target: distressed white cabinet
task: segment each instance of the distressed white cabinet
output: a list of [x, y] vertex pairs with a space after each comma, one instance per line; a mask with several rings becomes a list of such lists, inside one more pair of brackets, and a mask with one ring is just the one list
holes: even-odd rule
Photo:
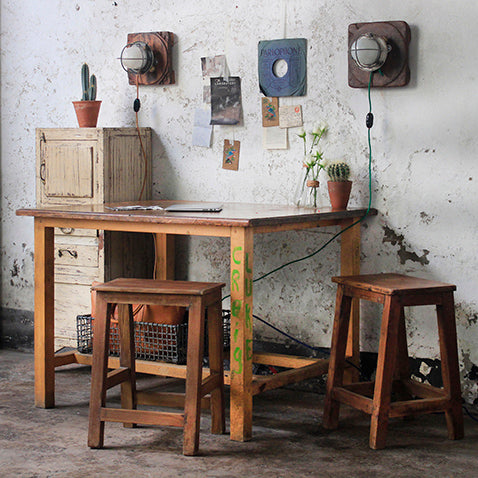
[[[40, 128], [36, 130], [37, 186], [36, 192], [37, 206], [88, 204], [96, 204], [120, 201], [134, 201], [151, 198], [151, 128], [139, 128], [146, 158], [145, 162], [137, 130], [133, 128], [90, 128], [44, 129]], [[119, 276], [132, 277], [153, 277], [153, 243], [150, 235], [102, 231], [64, 229], [55, 229], [55, 348], [76, 346], [76, 315], [89, 313], [91, 308], [90, 287], [93, 281], [105, 281]]]

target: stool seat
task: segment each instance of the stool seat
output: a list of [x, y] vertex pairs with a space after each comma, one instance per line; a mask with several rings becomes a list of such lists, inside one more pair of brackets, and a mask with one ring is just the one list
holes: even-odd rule
[[[340, 404], [344, 403], [371, 415], [370, 448], [377, 449], [384, 448], [389, 418], [424, 413], [445, 412], [450, 440], [463, 438], [463, 414], [462, 410], [453, 293], [456, 289], [455, 285], [398, 274], [381, 274], [334, 277], [332, 281], [338, 284], [335, 314], [325, 402], [323, 426], [332, 430], [338, 426]], [[376, 375], [376, 381], [344, 384], [345, 353], [352, 301], [358, 299], [366, 300], [383, 304], [383, 310]], [[408, 362], [408, 353], [404, 306], [436, 305], [442, 370], [443, 388], [433, 387], [411, 379]], [[392, 402], [392, 392], [398, 400]]]
[[361, 290], [376, 294], [369, 296], [375, 298], [382, 302], [384, 301], [379, 297], [390, 295], [410, 296], [418, 294], [431, 294], [437, 292], [447, 292], [457, 290], [455, 285], [404, 275], [392, 273], [332, 277], [332, 281], [347, 287], [353, 287], [356, 293]]
[[[96, 291], [96, 313], [93, 338], [93, 356], [88, 437], [88, 447], [103, 448], [104, 436], [104, 425], [106, 421], [121, 422], [130, 427], [137, 424], [174, 426], [183, 427], [183, 455], [194, 455], [198, 452], [201, 399], [210, 393], [211, 419], [211, 433], [224, 433], [225, 427], [223, 351], [221, 301], [221, 291], [225, 284], [201, 282], [119, 278], [91, 288]], [[137, 409], [137, 399], [136, 384], [133, 304], [189, 307], [186, 374], [186, 389], [183, 403], [184, 413], [141, 410]], [[109, 329], [112, 312], [118, 306], [118, 326], [120, 338], [120, 368], [108, 372]], [[106, 407], [106, 393], [108, 389], [121, 383], [121, 408]], [[203, 379], [202, 368], [206, 318], [206, 309], [207, 315], [210, 373]], [[147, 404], [165, 403], [148, 395]]]
[[[225, 283], [219, 283], [167, 280], [138, 279], [127, 278], [118, 278], [107, 282], [93, 286], [92, 290], [104, 292], [136, 293], [141, 294], [166, 295], [204, 296], [225, 286]], [[169, 298], [168, 301], [173, 301], [173, 298]]]

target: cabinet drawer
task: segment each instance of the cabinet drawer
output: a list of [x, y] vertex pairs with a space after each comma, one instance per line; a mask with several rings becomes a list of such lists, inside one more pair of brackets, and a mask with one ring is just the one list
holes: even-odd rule
[[98, 257], [98, 247], [93, 245], [55, 243], [55, 265], [85, 266], [90, 267], [98, 267], [99, 262]]
[[55, 284], [76, 284], [90, 286], [94, 282], [104, 282], [104, 275], [101, 269], [96, 267], [87, 267], [71, 265], [67, 265], [55, 264], [54, 274], [55, 272]]
[[63, 237], [69, 237], [73, 236], [80, 237], [98, 237], [98, 230], [87, 229], [65, 228], [55, 228], [55, 234], [57, 241], [61, 241]]
[[67, 284], [55, 284], [55, 348], [59, 348], [63, 346], [76, 347], [77, 330], [76, 329], [76, 315], [87, 314], [91, 312], [91, 297], [90, 286], [85, 285]]

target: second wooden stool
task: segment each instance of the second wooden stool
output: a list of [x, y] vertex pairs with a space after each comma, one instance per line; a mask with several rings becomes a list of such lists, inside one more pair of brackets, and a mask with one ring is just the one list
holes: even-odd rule
[[[182, 281], [171, 281], [140, 279], [124, 279], [120, 278], [94, 287], [97, 297], [97, 301], [93, 340], [93, 355], [88, 440], [88, 446], [95, 448], [102, 448], [104, 439], [104, 425], [106, 421], [148, 425], [166, 425], [183, 427], [183, 454], [194, 455], [198, 452], [201, 398], [210, 392], [211, 398], [211, 432], [218, 434], [223, 433], [225, 428], [222, 320], [221, 307], [221, 289], [226, 284]], [[189, 307], [185, 400], [184, 413], [137, 410], [135, 367], [134, 327], [132, 308], [132, 304], [140, 304]], [[108, 373], [108, 351], [111, 308], [117, 303], [119, 309], [120, 357], [120, 367]], [[208, 326], [210, 374], [206, 379], [202, 378], [205, 319], [206, 308]], [[121, 408], [106, 408], [106, 393], [108, 389], [121, 383]]]
[[[463, 438], [463, 424], [453, 292], [456, 286], [397, 274], [378, 274], [371, 275], [335, 277], [331, 279], [338, 284], [335, 314], [323, 422], [324, 428], [337, 428], [340, 402], [371, 414], [370, 447], [376, 449], [384, 448], [389, 417], [399, 417], [422, 413], [445, 412], [449, 439]], [[352, 299], [362, 299], [383, 304], [383, 311], [375, 382], [365, 382], [343, 385], [344, 362]], [[404, 306], [436, 305], [443, 385], [443, 389], [414, 381], [410, 378], [404, 312]], [[398, 401], [391, 402], [392, 391], [397, 394]]]

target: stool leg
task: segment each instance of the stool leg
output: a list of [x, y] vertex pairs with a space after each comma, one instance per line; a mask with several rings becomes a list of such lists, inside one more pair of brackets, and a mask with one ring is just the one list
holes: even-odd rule
[[216, 434], [221, 434], [225, 432], [225, 408], [224, 385], [223, 354], [224, 345], [223, 338], [223, 329], [221, 303], [220, 301], [208, 307], [208, 326], [209, 348], [209, 356], [210, 374], [220, 377], [220, 385], [211, 392], [211, 433]]
[[200, 299], [195, 299], [189, 309], [188, 339], [187, 354], [186, 388], [185, 395], [184, 428], [183, 451], [183, 455], [195, 455], [198, 450], [200, 426], [201, 396], [202, 370], [202, 366], [204, 343], [204, 332], [205, 310]]
[[[130, 372], [129, 379], [121, 384], [121, 406], [125, 409], [137, 409], [136, 388], [135, 363], [134, 325], [132, 304], [118, 304], [118, 321], [120, 341], [120, 367], [128, 368]], [[135, 426], [133, 423], [124, 423], [124, 426], [131, 428]]]
[[104, 440], [104, 421], [101, 421], [100, 416], [101, 408], [105, 406], [106, 398], [106, 383], [108, 356], [111, 307], [102, 298], [98, 292], [96, 306], [96, 316], [94, 321], [93, 346], [93, 354], [91, 376], [91, 387], [89, 413], [88, 446], [92, 448], [102, 448]]
[[398, 299], [392, 296], [386, 296], [382, 317], [381, 332], [380, 338], [376, 377], [373, 400], [373, 409], [371, 421], [370, 438], [370, 447], [373, 449], [380, 449], [385, 447], [385, 443], [389, 416], [393, 377], [398, 346], [398, 331], [401, 311], [401, 307]]
[[397, 393], [397, 397], [401, 400], [409, 400], [413, 397], [406, 387], [405, 383], [410, 377], [410, 373], [408, 351], [404, 308], [400, 307], [400, 315], [398, 327], [398, 338], [397, 361], [397, 365], [395, 371], [395, 378], [399, 381]]
[[445, 411], [448, 431], [448, 435], [450, 439], [463, 439], [464, 433], [462, 402], [458, 358], [455, 314], [453, 292], [443, 294], [443, 300], [441, 305], [437, 305], [437, 313], [442, 372], [442, 377], [445, 390], [450, 400], [450, 408]]
[[344, 289], [342, 285], [338, 285], [336, 300], [336, 306], [333, 329], [331, 347], [331, 353], [329, 361], [326, 395], [324, 403], [323, 424], [324, 428], [331, 429], [337, 429], [340, 405], [338, 401], [333, 399], [333, 392], [334, 388], [342, 385], [344, 372], [346, 348], [352, 301], [351, 297], [344, 295]]

